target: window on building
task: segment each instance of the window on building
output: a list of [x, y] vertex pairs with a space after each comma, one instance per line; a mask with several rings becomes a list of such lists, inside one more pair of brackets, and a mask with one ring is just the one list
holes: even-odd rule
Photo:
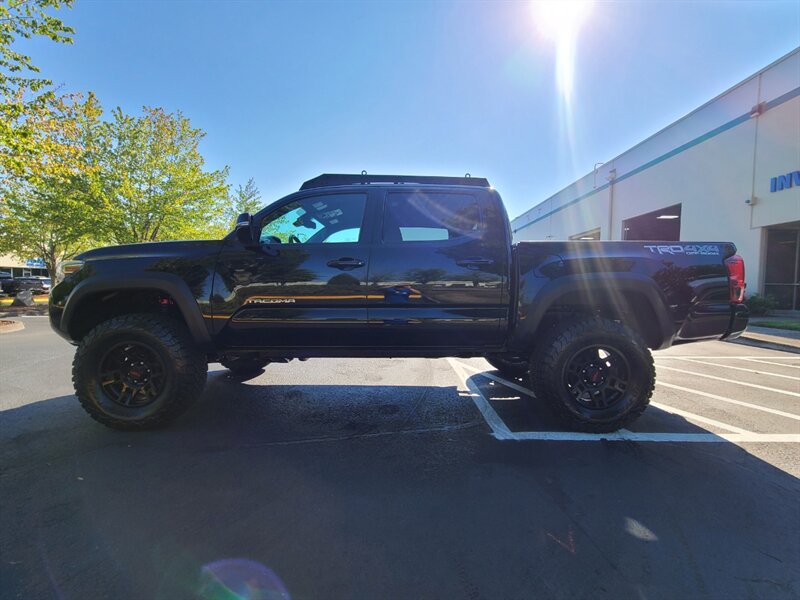
[[382, 230], [384, 242], [418, 242], [447, 240], [469, 235], [475, 235], [481, 228], [481, 221], [478, 203], [474, 196], [466, 194], [426, 193], [422, 192], [389, 193], [386, 203]]
[[800, 310], [800, 221], [777, 227], [767, 229], [767, 243], [764, 294], [771, 296], [777, 301], [777, 308], [787, 310]]
[[622, 239], [627, 240], [650, 241], [680, 241], [681, 217], [681, 204], [678, 204], [631, 218], [623, 221]]
[[573, 235], [568, 238], [571, 240], [583, 240], [587, 241], [592, 240], [601, 240], [601, 231], [599, 227], [577, 234]]

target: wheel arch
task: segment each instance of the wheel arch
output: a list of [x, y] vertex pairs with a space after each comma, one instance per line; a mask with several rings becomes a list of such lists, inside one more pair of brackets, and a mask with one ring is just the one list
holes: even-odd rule
[[566, 276], [553, 280], [541, 287], [530, 300], [521, 297], [523, 305], [518, 308], [511, 347], [516, 350], [530, 348], [537, 338], [556, 321], [577, 314], [595, 314], [619, 320], [637, 331], [652, 350], [670, 347], [675, 336], [675, 329], [670, 317], [671, 313], [664, 295], [652, 279], [632, 273], [620, 274], [594, 273]]
[[[204, 345], [211, 345], [211, 337], [199, 306], [186, 283], [178, 277], [168, 274], [159, 273], [140, 277], [107, 277], [87, 279], [77, 285], [68, 298], [61, 319], [61, 329], [67, 333], [71, 339], [78, 341], [97, 324], [108, 318], [134, 312], [146, 312], [158, 309], [169, 313], [183, 322], [195, 342]], [[155, 297], [168, 299], [166, 306], [162, 307], [156, 302], [150, 302]]]

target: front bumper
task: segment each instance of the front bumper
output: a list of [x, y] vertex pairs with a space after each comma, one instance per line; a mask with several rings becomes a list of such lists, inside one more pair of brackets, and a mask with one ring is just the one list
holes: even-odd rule
[[51, 300], [48, 305], [48, 314], [51, 327], [56, 334], [73, 344], [77, 343], [69, 337], [68, 332], [62, 329], [61, 324], [62, 323], [63, 307], [55, 304]]

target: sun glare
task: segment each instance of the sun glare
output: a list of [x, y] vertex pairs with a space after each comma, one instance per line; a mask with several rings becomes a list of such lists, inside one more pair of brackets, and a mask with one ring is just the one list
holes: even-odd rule
[[534, 17], [542, 35], [557, 41], [565, 37], [573, 37], [592, 11], [593, 0], [541, 0], [533, 2]]
[[533, 17], [542, 36], [553, 41], [556, 46], [556, 73], [558, 89], [565, 101], [569, 102], [572, 95], [574, 77], [575, 49], [579, 30], [591, 13], [593, 4], [591, 0], [541, 0], [532, 2]]

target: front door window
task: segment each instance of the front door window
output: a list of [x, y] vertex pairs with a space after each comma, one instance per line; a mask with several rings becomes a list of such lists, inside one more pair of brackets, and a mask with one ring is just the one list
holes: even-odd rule
[[307, 197], [292, 201], [267, 215], [261, 223], [260, 241], [264, 244], [273, 243], [277, 240], [284, 244], [335, 243], [353, 243], [359, 241], [366, 205], [366, 194], [336, 194]]

